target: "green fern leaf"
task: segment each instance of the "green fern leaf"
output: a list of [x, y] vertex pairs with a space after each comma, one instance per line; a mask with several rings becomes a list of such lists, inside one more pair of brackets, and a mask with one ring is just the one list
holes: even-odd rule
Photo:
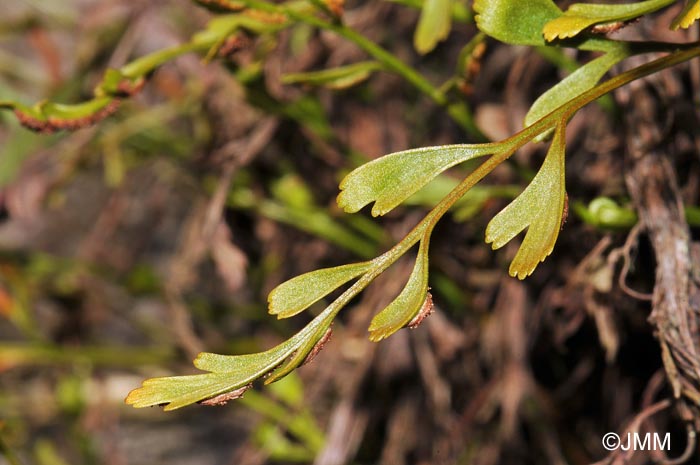
[[335, 68], [318, 71], [299, 73], [293, 73], [287, 74], [282, 77], [282, 82], [285, 84], [301, 83], [325, 87], [338, 90], [347, 88], [357, 84], [365, 80], [374, 72], [381, 69], [382, 65], [375, 61], [365, 61]]
[[[529, 126], [552, 111], [583, 93], [593, 88], [596, 84], [611, 67], [628, 55], [624, 49], [606, 53], [582, 66], [541, 95], [533, 104], [526, 115], [524, 122], [525, 127]], [[537, 136], [536, 140], [542, 140], [547, 134]]]
[[588, 27], [599, 24], [619, 23], [631, 20], [658, 10], [672, 3], [675, 0], [649, 0], [630, 4], [617, 4], [613, 5], [601, 4], [577, 3], [570, 6], [561, 17], [552, 20], [546, 23], [542, 30], [544, 37], [548, 41], [573, 37]]
[[523, 279], [532, 273], [538, 264], [546, 258], [552, 251], [560, 230], [566, 197], [564, 169], [565, 161], [565, 123], [563, 122], [557, 126], [552, 143], [542, 166], [533, 180], [519, 196], [492, 219], [486, 229], [486, 243], [492, 243], [492, 249], [499, 249], [527, 227], [527, 233], [509, 269], [509, 275]]
[[422, 8], [421, 15], [414, 36], [414, 48], [421, 54], [425, 54], [433, 50], [438, 43], [448, 37], [451, 28], [452, 12], [452, 0], [425, 0]]
[[672, 30], [676, 30], [680, 27], [686, 29], [690, 27], [694, 22], [700, 19], [700, 0], [688, 0], [684, 8], [672, 22], [670, 27]]
[[155, 378], [144, 381], [142, 386], [130, 392], [124, 402], [138, 408], [160, 405], [164, 405], [166, 410], [174, 410], [198, 402], [218, 404], [240, 396], [252, 382], [267, 375], [281, 365], [288, 358], [305, 360], [307, 356], [326, 332], [337, 312], [337, 308], [328, 307], [293, 337], [273, 348], [263, 352], [252, 354], [229, 356], [202, 352], [194, 361], [195, 367], [208, 373], [193, 375]]
[[340, 184], [341, 192], [337, 199], [338, 205], [347, 212], [355, 213], [371, 202], [375, 202], [371, 212], [373, 216], [383, 215], [390, 211], [416, 192], [443, 171], [462, 162], [492, 153], [498, 150], [503, 144], [491, 144], [438, 146], [408, 150], [387, 155], [361, 166], [347, 175]]
[[475, 20], [478, 28], [488, 35], [502, 42], [520, 45], [545, 45], [545, 41], [542, 35], [542, 30], [545, 24], [562, 15], [561, 11], [552, 0], [475, 0], [473, 8], [476, 14]]
[[414, 267], [406, 285], [400, 294], [384, 309], [373, 318], [369, 328], [370, 340], [377, 342], [388, 337], [400, 329], [408, 325], [420, 311], [428, 297], [428, 238], [424, 237], [420, 244], [418, 253]]
[[268, 298], [269, 308], [269, 313], [277, 315], [279, 319], [290, 317], [299, 313], [342, 285], [366, 272], [372, 266], [370, 261], [317, 270], [298, 276], [281, 284], [271, 291]]
[[138, 408], [159, 405], [165, 405], [165, 410], [172, 410], [242, 388], [269, 372], [276, 366], [283, 362], [294, 350], [290, 340], [266, 352], [237, 356], [220, 356], [216, 354], [203, 353], [194, 361], [196, 367], [212, 372], [204, 374], [156, 378], [144, 381], [142, 387], [131, 391], [126, 399], [126, 403]]

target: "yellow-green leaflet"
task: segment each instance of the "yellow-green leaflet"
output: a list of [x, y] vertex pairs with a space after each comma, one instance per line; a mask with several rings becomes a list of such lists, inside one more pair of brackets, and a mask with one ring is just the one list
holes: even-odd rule
[[130, 392], [125, 402], [138, 408], [165, 404], [165, 410], [173, 410], [241, 388], [271, 372], [289, 357], [304, 359], [315, 343], [331, 324], [335, 315], [334, 309], [329, 307], [316, 317], [305, 327], [288, 340], [266, 351], [252, 354], [238, 355], [221, 355], [210, 353], [201, 353], [194, 361], [195, 367], [208, 373], [193, 375], [155, 378], [144, 381], [142, 386]]
[[269, 313], [277, 315], [279, 319], [290, 317], [299, 313], [342, 285], [366, 272], [371, 266], [371, 262], [357, 263], [322, 269], [303, 274], [281, 284], [271, 291], [268, 298], [269, 308]]
[[[585, 64], [545, 92], [531, 106], [525, 118], [524, 124], [525, 128], [541, 118], [562, 105], [586, 91], [594, 87], [607, 71], [615, 64], [627, 56], [623, 49], [616, 51], [611, 51]], [[537, 137], [536, 140], [542, 140], [547, 133]]]
[[543, 27], [542, 31], [546, 40], [551, 41], [557, 38], [561, 39], [573, 37], [588, 27], [598, 24], [610, 23], [627, 21], [652, 12], [671, 4], [675, 0], [648, 0], [641, 2], [626, 4], [619, 4], [609, 5], [605, 4], [577, 3], [572, 5], [558, 18], [551, 20]]
[[428, 240], [421, 240], [418, 253], [414, 267], [406, 285], [400, 294], [384, 309], [373, 318], [369, 328], [370, 340], [376, 342], [388, 337], [400, 329], [406, 326], [420, 310], [425, 301], [428, 289]]
[[291, 343], [294, 338], [283, 344], [264, 352], [237, 356], [225, 356], [207, 353], [200, 354], [194, 363], [197, 368], [211, 372], [209, 373], [193, 375], [155, 378], [144, 381], [142, 387], [131, 391], [125, 402], [137, 408], [167, 404], [164, 410], [174, 410], [245, 386], [266, 373], [281, 363], [293, 352], [297, 344]]
[[562, 11], [550, 0], [475, 0], [473, 8], [477, 14], [475, 18], [478, 28], [490, 36], [500, 41], [512, 44], [523, 45], [545, 45], [542, 29], [546, 23], [562, 15]]
[[390, 211], [416, 192], [439, 174], [449, 168], [470, 159], [493, 153], [500, 148], [500, 144], [462, 144], [414, 149], [393, 153], [364, 164], [347, 175], [340, 184], [341, 192], [337, 199], [338, 205], [347, 212], [355, 213], [371, 202], [375, 202], [371, 212], [373, 216], [383, 215]]
[[285, 74], [282, 78], [282, 83], [289, 84], [300, 83], [326, 87], [337, 90], [347, 88], [357, 84], [365, 80], [374, 72], [381, 69], [382, 65], [375, 61], [364, 61], [340, 67], [309, 72]]
[[670, 26], [672, 30], [676, 30], [680, 27], [685, 29], [689, 28], [692, 24], [700, 18], [700, 0], [688, 0], [684, 8], [679, 14], [672, 22], [671, 26]]
[[448, 36], [451, 28], [452, 10], [452, 0], [425, 0], [422, 7], [421, 14], [414, 36], [414, 47], [420, 54], [425, 54], [434, 49], [437, 44]]
[[491, 243], [494, 250], [500, 248], [522, 231], [527, 228], [525, 237], [509, 269], [509, 275], [523, 279], [532, 273], [538, 264], [546, 258], [552, 251], [560, 230], [565, 200], [565, 133], [564, 124], [560, 123], [556, 128], [553, 140], [544, 162], [536, 176], [521, 194], [490, 221], [486, 229], [486, 242]]

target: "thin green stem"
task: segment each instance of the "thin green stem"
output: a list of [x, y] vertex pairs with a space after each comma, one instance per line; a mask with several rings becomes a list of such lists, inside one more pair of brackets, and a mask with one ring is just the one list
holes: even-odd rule
[[402, 240], [389, 250], [373, 260], [374, 266], [323, 311], [319, 318], [331, 318], [330, 313], [334, 316], [353, 298], [363, 290], [378, 276], [394, 263], [420, 240], [429, 240], [430, 233], [437, 222], [463, 195], [516, 151], [535, 137], [558, 124], [563, 124], [578, 110], [602, 96], [630, 82], [691, 59], [700, 55], [700, 46], [694, 48], [680, 51], [645, 64], [620, 74], [584, 93], [502, 142], [492, 144], [496, 147], [500, 146], [502, 150], [494, 154], [478, 167], [462, 181], [421, 220]]
[[531, 140], [536, 136], [555, 126], [559, 122], [568, 120], [580, 109], [604, 95], [631, 82], [684, 62], [696, 57], [700, 56], [700, 43], [696, 43], [691, 48], [691, 44], [680, 46], [681, 50], [624, 72], [602, 83], [583, 93], [549, 113], [531, 125], [501, 142], [502, 144], [520, 147]]
[[141, 77], [150, 72], [157, 66], [190, 52], [197, 52], [206, 51], [216, 44], [218, 38], [214, 38], [207, 40], [197, 40], [196, 38], [191, 41], [180, 45], [157, 51], [137, 59], [123, 66], [121, 70], [124, 76], [131, 78]]
[[631, 82], [684, 62], [696, 57], [700, 56], [700, 42], [693, 44], [676, 45], [681, 50], [637, 67], [617, 75], [575, 98], [552, 113], [562, 112], [562, 118], [568, 119], [576, 112], [584, 106], [604, 95]]
[[476, 124], [470, 111], [462, 101], [459, 105], [451, 103], [445, 94], [427, 80], [424, 76], [389, 52], [357, 31], [341, 23], [327, 21], [319, 17], [284, 6], [276, 5], [259, 0], [240, 0], [251, 8], [271, 13], [282, 14], [295, 21], [302, 22], [321, 29], [333, 32], [356, 45], [382, 64], [386, 70], [391, 71], [399, 75], [440, 106], [446, 107], [450, 116], [471, 135], [480, 141], [488, 140]]
[[504, 144], [504, 152], [491, 157], [478, 167], [463, 180], [424, 217], [402, 240], [389, 250], [372, 261], [375, 265], [325, 309], [317, 318], [321, 319], [332, 318], [357, 295], [362, 291], [377, 277], [384, 272], [420, 240], [428, 240], [433, 229], [439, 219], [469, 190], [500, 164], [504, 159], [511, 155], [514, 150]]
[[70, 348], [47, 345], [36, 345], [4, 343], [0, 345], [0, 357], [7, 363], [19, 365], [37, 365], [65, 363], [69, 364], [82, 363], [131, 367], [152, 363], [162, 364], [171, 359], [173, 355], [172, 351], [168, 349], [148, 349], [142, 348], [136, 349], [121, 347], [107, 347], [91, 346], [75, 348]]

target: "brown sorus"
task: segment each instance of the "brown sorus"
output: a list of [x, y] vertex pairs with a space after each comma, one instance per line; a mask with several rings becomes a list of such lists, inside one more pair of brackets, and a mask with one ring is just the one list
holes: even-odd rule
[[431, 293], [428, 292], [421, 308], [417, 315], [407, 324], [407, 328], [413, 329], [417, 328], [423, 321], [426, 318], [433, 313], [434, 307]]
[[324, 347], [325, 345], [330, 339], [332, 335], [332, 328], [328, 328], [328, 330], [324, 334], [318, 341], [311, 350], [302, 363], [302, 365], [306, 365], [312, 361]]
[[252, 383], [235, 390], [229, 392], [223, 393], [208, 399], [203, 400], [199, 402], [201, 405], [214, 406], [219, 406], [227, 404], [228, 401], [237, 399], [242, 397], [246, 391], [252, 388]]

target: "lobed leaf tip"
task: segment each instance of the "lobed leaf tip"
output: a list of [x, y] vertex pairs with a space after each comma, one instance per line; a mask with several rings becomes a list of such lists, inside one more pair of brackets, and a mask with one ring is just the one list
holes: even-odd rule
[[388, 331], [385, 327], [373, 328], [370, 325], [368, 339], [372, 342], [377, 343], [391, 335], [394, 331]]
[[485, 233], [485, 243], [489, 244], [492, 250], [496, 250], [500, 248], [508, 242], [500, 238], [500, 234], [497, 234], [490, 222], [487, 226]]
[[509, 275], [512, 277], [517, 277], [520, 281], [525, 279], [534, 273], [534, 271], [539, 263], [543, 262], [546, 256], [540, 260], [534, 263], [522, 264], [516, 264], [514, 261], [509, 268]]
[[574, 37], [582, 31], [586, 27], [581, 27], [580, 18], [572, 17], [565, 15], [552, 20], [545, 24], [542, 30], [543, 35], [546, 41], [549, 42], [559, 39], [565, 39]]
[[140, 398], [140, 394], [139, 391], [143, 388], [141, 387], [134, 389], [129, 392], [124, 400], [125, 404], [134, 406], [136, 408], [140, 408], [137, 404]]
[[199, 352], [195, 358], [192, 363], [197, 368], [202, 369], [204, 368], [199, 368], [203, 366], [204, 366], [207, 361], [208, 357], [207, 356], [208, 352]]
[[143, 381], [141, 386], [130, 391], [124, 400], [125, 404], [133, 406], [135, 408], [143, 408], [158, 405], [166, 405], [156, 398], [152, 389], [152, 386], [157, 383], [158, 378], [151, 378]]
[[371, 208], [371, 213], [372, 217], [377, 217], [382, 216], [391, 211], [385, 208], [380, 208], [376, 201], [375, 203], [372, 209]]
[[280, 315], [283, 309], [277, 297], [277, 287], [270, 292], [267, 299], [268, 307], [268, 313], [275, 316], [279, 319], [283, 319], [284, 317]]
[[534, 269], [530, 270], [509, 270], [509, 275], [522, 281], [523, 280], [530, 276], [534, 270]]
[[486, 229], [486, 241], [491, 243], [493, 249], [499, 248], [525, 230], [526, 234], [509, 268], [509, 275], [522, 280], [533, 273], [536, 267], [550, 255], [560, 231], [567, 198], [564, 175], [564, 154], [565, 144], [564, 127], [562, 123], [556, 127], [552, 143], [541, 167], [531, 182], [519, 196], [497, 214], [489, 223]]
[[347, 185], [346, 183], [347, 179], [347, 175], [339, 185], [340, 192], [336, 198], [336, 202], [339, 208], [340, 208], [346, 213], [355, 213], [363, 207], [358, 208], [351, 206], [348, 197], [348, 192], [346, 191]]
[[688, 29], [695, 21], [700, 20], [700, 1], [688, 0], [684, 8], [672, 22], [670, 26], [670, 30], [678, 30], [679, 28]]

